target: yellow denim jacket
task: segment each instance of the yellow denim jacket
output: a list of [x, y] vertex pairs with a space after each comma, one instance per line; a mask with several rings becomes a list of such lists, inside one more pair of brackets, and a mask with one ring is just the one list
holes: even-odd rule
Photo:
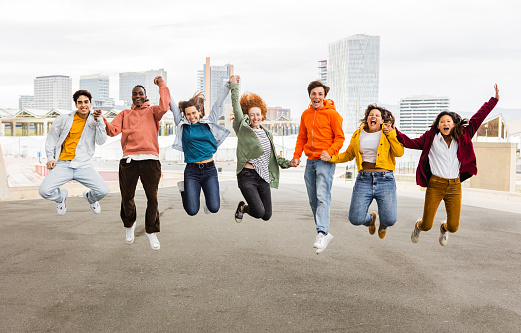
[[[376, 168], [379, 168], [394, 171], [395, 167], [395, 157], [401, 157], [404, 153], [404, 147], [398, 140], [396, 130], [393, 130], [386, 135], [381, 130], [381, 136], [379, 146], [377, 151]], [[359, 142], [360, 134], [364, 126], [363, 124], [359, 129], [354, 132], [349, 145], [345, 152], [337, 155], [333, 155], [330, 162], [333, 163], [341, 163], [351, 161], [356, 157], [357, 166], [358, 170], [362, 170], [362, 157], [360, 153], [360, 149]]]

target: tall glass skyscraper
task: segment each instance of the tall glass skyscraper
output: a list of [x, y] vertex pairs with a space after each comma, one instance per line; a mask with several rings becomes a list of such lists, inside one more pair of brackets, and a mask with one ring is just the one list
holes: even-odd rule
[[380, 36], [375, 36], [363, 35], [357, 34], [329, 44], [328, 49], [327, 72], [327, 83], [332, 88], [327, 97], [332, 99], [335, 102], [336, 108], [343, 118], [343, 128], [346, 133], [352, 133], [359, 125], [359, 121], [362, 117], [367, 106], [378, 101], [379, 83], [379, 66]]
[[[203, 69], [198, 71], [197, 76], [197, 90], [205, 93], [206, 102], [205, 103], [205, 110], [207, 110], [207, 114], [217, 99], [222, 88], [228, 81], [230, 76], [233, 75], [233, 65], [229, 64], [221, 66], [210, 65], [210, 58], [207, 56], [205, 65], [203, 65]], [[231, 97], [229, 93], [224, 102], [224, 105], [231, 104]]]

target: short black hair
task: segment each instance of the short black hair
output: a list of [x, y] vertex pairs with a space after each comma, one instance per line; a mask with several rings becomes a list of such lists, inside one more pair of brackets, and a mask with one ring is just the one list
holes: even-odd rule
[[326, 97], [330, 89], [331, 88], [327, 86], [320, 81], [316, 80], [318, 81], [312, 81], [308, 86], [308, 95], [310, 95], [312, 90], [315, 88], [319, 87], [323, 87], [324, 91], [324, 97]]
[[132, 90], [136, 88], [142, 88], [144, 91], [146, 97], [146, 90], [144, 86], [140, 85], [136, 85]]
[[86, 96], [89, 100], [89, 102], [92, 102], [92, 96], [90, 92], [86, 90], [77, 90], [73, 95], [73, 99], [75, 104], [76, 104], [79, 97], [80, 96]]

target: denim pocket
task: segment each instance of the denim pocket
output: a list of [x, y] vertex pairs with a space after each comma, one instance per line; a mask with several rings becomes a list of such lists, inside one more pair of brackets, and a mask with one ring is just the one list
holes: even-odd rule
[[385, 173], [384, 176], [385, 180], [388, 181], [393, 181], [395, 178], [393, 173]]

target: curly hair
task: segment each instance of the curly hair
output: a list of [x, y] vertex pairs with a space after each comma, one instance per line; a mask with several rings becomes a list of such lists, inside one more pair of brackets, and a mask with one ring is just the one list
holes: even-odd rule
[[383, 118], [384, 123], [388, 123], [392, 126], [395, 122], [395, 119], [392, 113], [384, 107], [378, 106], [375, 104], [369, 104], [365, 111], [364, 118], [360, 119], [361, 126], [367, 123], [367, 119], [371, 111], [375, 109], [379, 110], [381, 114], [382, 120]]
[[251, 108], [256, 107], [260, 108], [262, 117], [262, 120], [266, 120], [267, 110], [266, 104], [265, 103], [262, 98], [258, 95], [253, 93], [246, 92], [241, 96], [240, 100], [240, 104], [243, 114], [248, 114], [248, 112]]
[[463, 128], [469, 124], [469, 120], [465, 118], [461, 118], [461, 116], [454, 112], [447, 111], [443, 111], [438, 114], [436, 118], [431, 125], [437, 133], [440, 132], [438, 125], [442, 117], [446, 115], [451, 117], [455, 126], [452, 129], [449, 135], [452, 136], [457, 141], [463, 134]]
[[92, 96], [90, 92], [86, 90], [77, 90], [73, 95], [73, 99], [75, 104], [76, 104], [79, 97], [80, 96], [84, 96], [88, 98], [90, 103], [91, 101], [92, 103]]
[[180, 101], [178, 105], [180, 109], [182, 115], [185, 116], [185, 109], [189, 107], [194, 107], [200, 112], [202, 117], [205, 115], [204, 106], [205, 99], [203, 91], [198, 93], [195, 93], [193, 97], [190, 100], [186, 101]]

